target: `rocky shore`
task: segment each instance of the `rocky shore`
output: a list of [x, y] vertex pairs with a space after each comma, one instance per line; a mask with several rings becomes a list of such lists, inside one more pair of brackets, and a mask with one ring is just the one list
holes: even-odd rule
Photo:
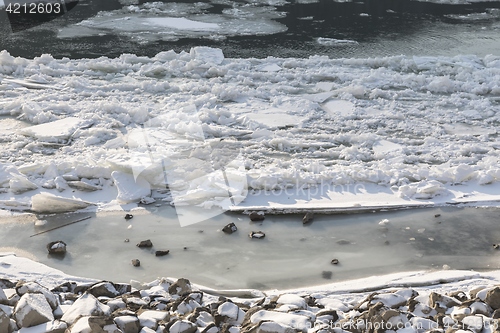
[[427, 288], [395, 288], [373, 292], [340, 294], [315, 292], [287, 293], [265, 293], [249, 290], [225, 291], [202, 290], [191, 284], [189, 280], [161, 278], [146, 284], [134, 283], [126, 284], [103, 281], [88, 283], [67, 281], [54, 288], [49, 289], [40, 282], [0, 279], [0, 332], [4, 333], [150, 333], [154, 332], [187, 333], [251, 333], [333, 332], [340, 333], [373, 333], [390, 332], [407, 333], [440, 332], [453, 333], [457, 332], [484, 333], [497, 332], [500, 318], [500, 287], [493, 285], [474, 286], [469, 290], [452, 288], [440, 293]]

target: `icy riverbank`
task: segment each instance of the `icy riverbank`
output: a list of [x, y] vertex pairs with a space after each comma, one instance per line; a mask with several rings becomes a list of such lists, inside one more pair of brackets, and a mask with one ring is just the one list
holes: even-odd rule
[[195, 332], [328, 332], [335, 330], [346, 332], [380, 329], [403, 333], [417, 333], [432, 330], [462, 329], [477, 332], [494, 332], [498, 327], [498, 310], [500, 306], [500, 276], [498, 271], [483, 274], [463, 271], [445, 271], [428, 274], [421, 272], [395, 274], [300, 290], [274, 291], [243, 290], [219, 291], [193, 285], [186, 279], [160, 278], [149, 283], [131, 282], [131, 284], [94, 281], [76, 278], [21, 257], [5, 254], [0, 257], [0, 271], [4, 279], [0, 281], [0, 326], [3, 332], [94, 332], [103, 330], [109, 332], [176, 332], [180, 333]]

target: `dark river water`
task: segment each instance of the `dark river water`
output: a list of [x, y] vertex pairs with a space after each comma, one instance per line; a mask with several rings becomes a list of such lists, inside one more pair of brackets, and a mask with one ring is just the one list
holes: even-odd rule
[[[227, 57], [308, 57], [312, 55], [326, 55], [334, 58], [347, 57], [372, 57], [396, 55], [438, 55], [451, 56], [459, 54], [475, 54], [481, 56], [489, 54], [500, 54], [500, 2], [490, 2], [455, 5], [403, 0], [370, 0], [351, 2], [335, 2], [331, 0], [321, 0], [314, 3], [280, 2], [274, 8], [283, 15], [273, 19], [286, 27], [286, 31], [269, 35], [229, 36], [222, 40], [188, 37], [173, 41], [154, 41], [145, 44], [136, 42], [132, 37], [109, 32], [104, 35], [61, 39], [56, 36], [59, 29], [93, 17], [100, 11], [118, 10], [124, 6], [115, 0], [100, 1], [94, 0], [82, 0], [66, 14], [54, 20], [37, 27], [15, 32], [5, 12], [0, 13], [0, 49], [8, 50], [11, 55], [31, 58], [47, 52], [55, 57], [90, 58], [103, 56], [114, 57], [124, 53], [152, 56], [164, 50], [189, 51], [190, 47], [203, 45], [221, 48]], [[219, 14], [239, 2], [217, 1], [206, 10], [211, 14]], [[318, 43], [317, 37], [357, 41], [353, 43], [330, 45]], [[140, 1], [139, 5], [143, 5], [146, 1]]]

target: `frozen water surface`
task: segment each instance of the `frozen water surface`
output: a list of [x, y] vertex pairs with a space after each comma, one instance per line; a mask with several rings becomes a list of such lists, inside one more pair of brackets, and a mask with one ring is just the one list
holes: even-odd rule
[[[16, 222], [0, 224], [0, 242], [3, 247], [22, 249], [19, 253], [32, 256], [41, 262], [73, 275], [127, 282], [131, 279], [149, 281], [161, 276], [186, 277], [197, 283], [216, 288], [256, 288], [263, 289], [300, 287], [400, 271], [441, 269], [444, 264], [456, 269], [486, 270], [500, 268], [492, 245], [500, 239], [497, 223], [498, 209], [451, 208], [345, 215], [316, 215], [311, 225], [302, 226], [302, 215], [268, 216], [263, 222], [251, 223], [246, 215], [232, 214], [220, 215], [197, 225], [181, 228], [171, 207], [159, 207], [146, 214], [135, 210], [133, 220], [124, 220], [124, 214], [99, 214], [87, 220], [30, 238], [31, 235], [77, 219], [89, 214], [67, 214], [56, 216], [39, 216], [39, 220], [48, 220], [43, 226], [35, 226], [36, 218], [19, 217]], [[63, 257], [47, 256], [46, 244], [55, 240], [64, 240], [68, 245], [68, 253]], [[233, 221], [239, 229], [231, 236], [220, 231], [224, 225]], [[144, 239], [152, 239], [153, 249], [139, 249], [135, 244]], [[262, 230], [267, 236], [263, 239], [249, 239], [248, 232]], [[155, 250], [170, 250], [170, 254], [163, 257], [154, 257]], [[131, 260], [136, 258], [141, 261], [141, 268], [132, 267]], [[332, 259], [339, 259], [339, 265], [331, 264]], [[442, 216], [434, 217], [438, 212]]]

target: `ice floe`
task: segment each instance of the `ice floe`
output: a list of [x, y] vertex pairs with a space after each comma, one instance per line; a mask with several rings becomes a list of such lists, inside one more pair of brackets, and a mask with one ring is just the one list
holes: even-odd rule
[[[350, 207], [371, 206], [373, 191], [380, 194], [377, 205], [460, 202], [477, 200], [499, 200], [495, 190], [500, 178], [498, 131], [500, 58], [496, 56], [416, 57], [395, 57], [360, 59], [331, 59], [317, 56], [308, 58], [227, 59], [219, 49], [197, 47], [188, 52], [164, 51], [151, 58], [125, 54], [117, 58], [78, 59], [56, 59], [46, 54], [31, 60], [13, 57], [5, 51], [0, 53], [0, 77], [2, 84], [1, 122], [10, 134], [0, 136], [0, 199], [7, 204], [20, 201], [19, 207], [26, 207], [24, 198], [47, 192], [70, 199], [68, 189], [75, 188], [74, 197], [107, 206], [110, 196], [122, 202], [139, 201], [142, 197], [170, 198], [173, 203], [225, 208], [243, 200], [247, 206], [263, 202], [247, 197], [268, 193], [276, 202], [301, 203], [316, 198], [322, 207], [340, 202]], [[146, 182], [152, 192], [130, 195], [127, 189], [114, 186], [113, 171]], [[46, 89], [21, 89], [9, 80], [33, 82], [46, 85]], [[287, 189], [306, 191], [304, 196], [292, 193], [290, 201], [277, 197]]]

